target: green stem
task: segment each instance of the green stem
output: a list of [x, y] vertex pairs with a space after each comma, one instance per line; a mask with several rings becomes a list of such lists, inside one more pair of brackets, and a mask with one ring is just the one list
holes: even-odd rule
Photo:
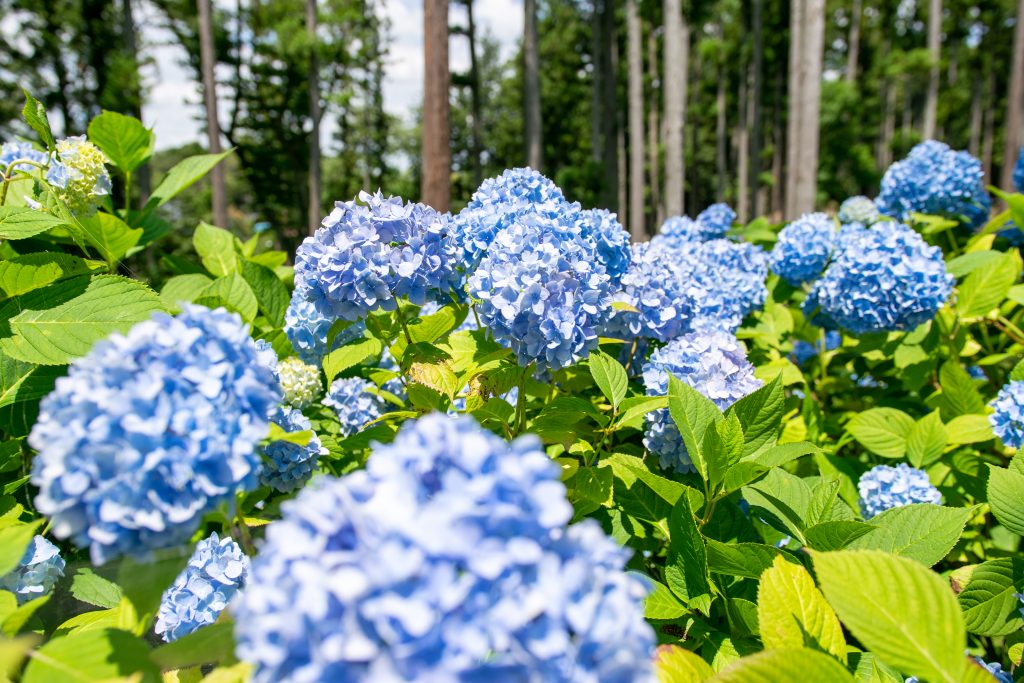
[[397, 317], [399, 321], [408, 345], [411, 346], [413, 343], [405, 318], [402, 314], [400, 308], [396, 312]]
[[518, 436], [522, 432], [525, 426], [526, 385], [526, 378], [532, 364], [530, 366], [524, 367], [521, 372], [518, 387], [519, 389], [516, 403], [514, 435]]
[[996, 325], [1016, 343], [1024, 345], [1024, 333], [1019, 328], [1006, 318], [1000, 314], [996, 321]]
[[131, 187], [132, 175], [130, 171], [125, 171], [125, 217], [126, 221], [131, 208]]

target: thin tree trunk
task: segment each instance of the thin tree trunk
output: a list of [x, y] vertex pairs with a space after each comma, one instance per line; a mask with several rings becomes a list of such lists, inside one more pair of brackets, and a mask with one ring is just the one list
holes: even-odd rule
[[[208, 149], [209, 154], [218, 154], [222, 151], [220, 139], [215, 72], [215, 59], [212, 22], [211, 0], [197, 0], [198, 9], [201, 70], [206, 114]], [[214, 223], [221, 227], [228, 228], [228, 219], [224, 165], [219, 163], [211, 171], [212, 196]]]
[[[661, 196], [659, 140], [659, 135], [661, 130], [659, 122], [658, 98], [653, 96], [649, 98], [650, 105], [648, 111], [647, 136], [648, 161], [650, 176], [651, 203], [654, 209], [654, 220], [655, 228], [660, 227], [665, 217]], [[648, 56], [648, 75], [653, 91], [657, 87], [658, 81], [657, 37], [653, 29], [648, 34], [647, 46]]]
[[971, 90], [971, 100], [968, 151], [971, 155], [976, 157], [979, 155], [982, 121], [982, 108], [981, 87], [972, 77]]
[[723, 202], [725, 198], [725, 189], [727, 169], [727, 123], [726, 102], [726, 76], [724, 64], [720, 62], [719, 66], [716, 99], [716, 202]]
[[[876, 167], [881, 171], [887, 168], [892, 161], [891, 152], [891, 142], [895, 124], [895, 115], [893, 101], [893, 94], [894, 86], [889, 76], [883, 75], [881, 79], [880, 90], [880, 97], [882, 104], [882, 118], [876, 152]], [[880, 58], [883, 64], [887, 63], [891, 47], [890, 39], [886, 36], [882, 41], [881, 54]]]
[[750, 100], [751, 116], [749, 138], [750, 149], [749, 172], [750, 215], [756, 217], [759, 213], [758, 195], [759, 191], [761, 170], [762, 136], [762, 79], [763, 75], [762, 58], [763, 51], [762, 28], [762, 0], [752, 0], [753, 61], [752, 66], [752, 91]]
[[799, 73], [801, 77], [800, 96], [797, 104], [800, 109], [798, 134], [800, 138], [795, 166], [789, 170], [794, 179], [788, 217], [792, 218], [814, 210], [817, 190], [820, 96], [824, 39], [825, 0], [802, 0], [802, 16], [804, 23], [799, 41], [800, 63]]
[[929, 13], [927, 27], [928, 34], [927, 41], [929, 56], [931, 61], [924, 113], [922, 132], [925, 139], [933, 139], [936, 134], [936, 124], [938, 95], [940, 71], [940, 48], [942, 16], [942, 0], [929, 0]]
[[616, 88], [618, 81], [618, 53], [615, 20], [615, 3], [611, 0], [605, 0], [602, 4], [602, 36], [603, 44], [602, 57], [606, 61], [604, 70], [605, 78], [601, 83], [602, 95], [604, 160], [605, 182], [606, 206], [611, 210], [617, 212], [624, 206], [618, 202], [620, 183], [618, 145], [619, 126], [618, 121], [619, 111]]
[[[122, 0], [122, 32], [126, 51], [131, 61], [133, 68], [133, 80], [131, 86], [133, 90], [131, 100], [131, 113], [136, 119], [142, 120], [142, 101], [141, 82], [138, 69], [138, 54], [137, 31], [135, 23], [132, 0]], [[139, 206], [144, 205], [151, 191], [151, 171], [148, 162], [137, 168], [135, 175], [138, 191], [133, 193]]]
[[626, 0], [627, 35], [628, 87], [629, 169], [629, 198], [628, 227], [634, 242], [644, 241], [647, 236], [645, 221], [644, 196], [644, 116], [642, 42], [642, 28], [637, 0]]
[[664, 0], [664, 23], [665, 27], [664, 64], [665, 170], [665, 209], [668, 216], [682, 215], [684, 209], [684, 169], [683, 130], [685, 119], [686, 84], [688, 76], [688, 31], [682, 16], [680, 0]]
[[748, 91], [749, 68], [741, 70], [741, 74], [738, 98], [739, 108], [735, 138], [736, 142], [737, 172], [737, 211], [739, 223], [746, 223], [749, 219], [749, 195], [748, 190], [749, 168], [749, 138], [748, 134], [749, 118], [749, 104], [747, 95]]
[[422, 139], [422, 180], [421, 197], [423, 202], [441, 212], [448, 212], [450, 203], [450, 171], [451, 167], [449, 86], [450, 80], [448, 49], [448, 0], [424, 0], [424, 51], [425, 61]]
[[[992, 178], [993, 157], [994, 143], [994, 107], [984, 107], [984, 116], [982, 150], [982, 167], [985, 178]], [[985, 83], [985, 99], [991, 98], [995, 90], [995, 82], [994, 73], [990, 68]]]
[[542, 132], [539, 73], [539, 47], [537, 21], [536, 0], [525, 0], [524, 35], [524, 88], [527, 158], [527, 164], [536, 170], [541, 170], [542, 160]]
[[845, 78], [846, 82], [852, 84], [857, 81], [859, 62], [860, 42], [860, 38], [862, 14], [862, 0], [853, 0], [852, 4], [850, 26], [848, 42], [847, 64]]
[[1014, 34], [1012, 60], [1007, 107], [1005, 141], [1000, 187], [1008, 191], [1012, 189], [1012, 176], [1014, 163], [1019, 153], [1021, 141], [1022, 109], [1022, 98], [1024, 98], [1024, 0], [1019, 0]]
[[790, 4], [790, 29], [788, 82], [789, 86], [788, 99], [786, 183], [784, 217], [789, 218], [796, 214], [795, 203], [797, 191], [800, 151], [803, 141], [801, 121], [803, 90], [803, 49], [804, 11], [807, 0], [793, 0]]
[[306, 30], [311, 43], [308, 79], [310, 117], [312, 123], [309, 147], [308, 194], [307, 225], [309, 235], [314, 234], [319, 227], [322, 215], [321, 198], [320, 124], [322, 115], [320, 101], [319, 67], [317, 51], [317, 35], [318, 13], [317, 0], [306, 0], [305, 17]]
[[475, 24], [473, 10], [474, 0], [466, 0], [468, 37], [470, 56], [470, 78], [472, 118], [472, 157], [474, 186], [479, 186], [483, 180], [482, 157], [482, 126], [481, 117], [482, 113], [479, 70], [476, 47]]
[[783, 101], [782, 92], [782, 79], [776, 79], [776, 105], [773, 109], [773, 119], [772, 142], [773, 147], [772, 164], [772, 174], [773, 182], [771, 194], [771, 212], [774, 220], [783, 213], [784, 205], [784, 154], [785, 146], [783, 137], [784, 133], [782, 118], [782, 108], [779, 104]]

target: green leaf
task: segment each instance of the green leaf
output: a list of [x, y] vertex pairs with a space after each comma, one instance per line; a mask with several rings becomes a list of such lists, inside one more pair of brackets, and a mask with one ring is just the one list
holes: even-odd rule
[[214, 276], [223, 277], [239, 271], [239, 258], [236, 251], [236, 238], [231, 232], [204, 222], [200, 222], [193, 235], [193, 245], [205, 268]]
[[126, 172], [131, 173], [148, 160], [153, 151], [155, 140], [153, 132], [147, 128], [137, 118], [110, 111], [104, 111], [90, 122], [88, 128], [88, 138], [100, 147], [114, 166]]
[[285, 324], [285, 315], [290, 299], [288, 288], [272, 270], [264, 266], [248, 261], [241, 261], [241, 274], [255, 295], [259, 308], [275, 328], [283, 328]]
[[812, 496], [812, 492], [805, 481], [780, 469], [773, 469], [760, 481], [743, 489], [743, 497], [748, 501], [752, 511], [756, 510], [758, 515], [766, 523], [780, 531], [789, 534], [806, 545], [803, 532]]
[[22, 88], [26, 101], [22, 111], [22, 115], [29, 127], [39, 135], [40, 139], [48, 149], [53, 150], [56, 145], [54, 137], [52, 133], [44, 105], [33, 97], [26, 89]]
[[628, 376], [624, 367], [615, 359], [601, 351], [593, 351], [588, 360], [590, 372], [595, 382], [603, 394], [616, 409], [625, 396], [628, 388]]
[[952, 592], [944, 580], [917, 562], [874, 550], [856, 550], [814, 554], [814, 565], [822, 590], [846, 627], [862, 644], [885, 662], [906, 673], [921, 677], [932, 683], [959, 683], [967, 664], [963, 654], [966, 644], [966, 633], [960, 609]]
[[950, 444], [958, 445], [983, 442], [995, 438], [989, 419], [986, 415], [977, 415], [972, 414], [957, 416], [945, 425], [945, 431]]
[[687, 384], [670, 375], [668, 385], [669, 412], [679, 431], [685, 446], [698, 473], [706, 480], [708, 479], [708, 465], [701, 448], [705, 431], [723, 417], [714, 403]]
[[929, 567], [940, 561], [956, 544], [971, 514], [970, 508], [956, 508], [924, 503], [918, 503], [890, 509], [871, 518], [870, 523], [877, 528], [874, 532], [856, 540], [851, 544], [853, 548], [881, 550], [915, 560]]
[[17, 567], [26, 549], [44, 520], [38, 519], [28, 523], [18, 522], [4, 526], [0, 530], [0, 576], [7, 574]]
[[312, 431], [308, 430], [302, 430], [294, 432], [287, 432], [278, 424], [271, 422], [268, 435], [266, 439], [268, 443], [279, 442], [285, 442], [304, 447], [308, 445], [313, 435]]
[[927, 466], [938, 460], [942, 455], [948, 440], [942, 420], [938, 411], [934, 411], [916, 422], [907, 438], [907, 457], [911, 464], [919, 468]]
[[706, 462], [709, 485], [712, 491], [718, 491], [720, 485], [723, 481], [729, 468], [737, 463], [742, 455], [744, 446], [744, 435], [738, 418], [735, 413], [730, 413], [728, 416], [709, 427], [705, 432], [701, 447]]
[[54, 228], [67, 226], [67, 221], [42, 211], [26, 207], [14, 206], [0, 206], [0, 239], [11, 240], [19, 240], [32, 237]]
[[143, 640], [124, 631], [112, 629], [96, 630], [82, 630], [63, 637], [56, 638], [43, 645], [31, 658], [22, 679], [22, 683], [51, 683], [55, 681], [66, 683], [91, 683], [136, 675], [139, 682], [156, 683], [160, 678], [158, 668], [149, 660], [149, 648]]
[[804, 532], [808, 545], [813, 549], [823, 551], [840, 550], [845, 548], [858, 539], [872, 532], [877, 528], [873, 525], [851, 520], [835, 520], [818, 523], [810, 527]]
[[39, 366], [18, 360], [0, 352], [0, 428], [11, 436], [24, 436], [28, 434], [38, 414], [39, 400], [52, 391], [56, 379], [64, 374], [64, 368], [57, 366]]
[[947, 272], [957, 278], [959, 278], [977, 270], [984, 268], [992, 267], [1001, 257], [1001, 252], [990, 250], [982, 250], [984, 251], [969, 252], [953, 258], [947, 262], [946, 267]]
[[1022, 266], [1020, 255], [1015, 250], [1004, 254], [988, 267], [977, 270], [968, 275], [958, 289], [956, 308], [961, 317], [975, 317], [987, 315], [999, 306], [1006, 297], [1010, 288], [1021, 274]]
[[665, 571], [666, 582], [673, 593], [692, 609], [708, 614], [712, 599], [705, 545], [694, 519], [688, 497], [682, 494], [676, 502], [669, 518], [670, 546]]
[[181, 303], [191, 303], [200, 297], [203, 291], [214, 281], [206, 275], [197, 273], [173, 276], [166, 281], [160, 292], [161, 299], [168, 310], [179, 311]]
[[985, 402], [978, 390], [974, 381], [956, 360], [950, 358], [940, 367], [939, 378], [943, 398], [950, 412], [950, 417], [967, 414], [985, 414]]
[[126, 255], [128, 251], [138, 243], [144, 231], [140, 228], [133, 229], [113, 214], [102, 212], [97, 212], [90, 216], [78, 216], [77, 220], [87, 241], [97, 249], [104, 260], [109, 264], [116, 264]]
[[768, 383], [752, 393], [741, 398], [726, 411], [727, 415], [731, 413], [735, 414], [743, 428], [745, 443], [743, 454], [745, 456], [753, 453], [776, 441], [780, 431], [784, 408], [784, 396], [781, 373]]
[[178, 163], [171, 169], [152, 193], [147, 204], [147, 209], [159, 207], [193, 184], [205, 175], [222, 160], [234, 151], [228, 150], [219, 154], [206, 154], [189, 157]]
[[620, 413], [614, 429], [633, 428], [640, 429], [645, 416], [652, 411], [668, 407], [668, 397], [657, 396], [653, 397], [638, 396], [624, 399], [619, 405]]
[[1002, 525], [1015, 534], [1024, 535], [1024, 475], [1017, 471], [990, 466], [987, 490], [988, 501], [995, 517]]
[[89, 568], [82, 568], [77, 571], [72, 580], [70, 590], [73, 596], [80, 601], [100, 607], [109, 608], [117, 607], [122, 597], [122, 589], [115, 583], [97, 574]]
[[987, 561], [974, 568], [968, 583], [957, 597], [963, 611], [966, 627], [969, 632], [984, 636], [1004, 636], [1017, 631], [1024, 625], [1020, 612], [1020, 600], [1015, 596], [1021, 591], [1016, 586], [1024, 586], [1024, 559], [1017, 557], [1007, 557]]
[[49, 601], [52, 595], [43, 595], [22, 604], [2, 621], [2, 633], [10, 638], [25, 630], [39, 609], [43, 608]]
[[82, 294], [55, 307], [41, 310], [26, 310], [10, 319], [9, 324], [14, 336], [0, 340], [3, 352], [17, 359], [42, 365], [59, 365], [86, 354], [95, 342], [115, 332], [124, 332], [135, 324], [151, 317], [152, 313], [163, 310], [159, 297], [143, 283], [118, 276], [105, 275], [94, 278]]
[[327, 354], [323, 360], [323, 367], [329, 385], [339, 373], [362, 362], [368, 358], [379, 355], [383, 351], [383, 346], [380, 341], [374, 338], [362, 338], [345, 345]]
[[117, 582], [121, 587], [125, 598], [132, 606], [142, 625], [146, 625], [159, 606], [162, 594], [172, 583], [187, 563], [192, 551], [191, 546], [181, 546], [160, 551], [153, 558], [146, 562], [140, 562], [133, 559], [125, 559], [118, 569]]
[[777, 557], [789, 558], [782, 550], [772, 546], [756, 543], [723, 543], [710, 538], [705, 539], [709, 568], [712, 572], [728, 576], [738, 576], [747, 578], [758, 579], [763, 572], [769, 568]]
[[256, 317], [258, 310], [257, 298], [252, 289], [241, 275], [237, 273], [232, 273], [224, 277], [219, 277], [206, 287], [195, 300], [195, 303], [214, 308], [221, 306], [239, 314], [245, 322], [251, 323]]
[[173, 642], [162, 645], [154, 650], [151, 655], [151, 660], [163, 670], [183, 669], [188, 667], [212, 664], [229, 664], [235, 662], [234, 653], [235, 643], [233, 635], [233, 624], [220, 622], [204, 626]]
[[681, 647], [673, 645], [663, 645], [658, 648], [655, 654], [654, 665], [658, 683], [702, 683], [711, 679], [714, 675], [713, 669], [698, 655]]
[[868, 410], [857, 414], [847, 424], [846, 429], [861, 445], [869, 451], [882, 457], [899, 458], [906, 454], [907, 440], [915, 423], [911, 417], [902, 411], [891, 408], [882, 407]]
[[66, 278], [89, 273], [105, 267], [102, 263], [59, 252], [36, 252], [14, 257], [8, 260], [0, 261], [0, 296], [13, 297], [39, 288]]
[[846, 646], [839, 620], [818, 589], [809, 573], [801, 566], [789, 563], [778, 556], [770, 568], [760, 576], [757, 603], [758, 622], [762, 641], [766, 649], [791, 647], [795, 648], [806, 647], [831, 654], [842, 662], [846, 663]]
[[783, 681], [806, 681], [816, 683], [854, 683], [854, 679], [842, 664], [832, 657], [808, 648], [781, 648], [766, 650], [759, 653], [743, 657], [709, 680], [710, 683], [779, 683]]
[[686, 608], [665, 585], [649, 577], [643, 575], [643, 580], [653, 584], [653, 588], [646, 598], [644, 605], [644, 615], [646, 619], [663, 620], [675, 620], [687, 612]]
[[577, 511], [577, 516], [588, 514], [603, 506], [610, 506], [613, 499], [613, 493], [614, 475], [611, 467], [604, 466], [600, 467], [579, 467], [571, 482], [571, 496]]

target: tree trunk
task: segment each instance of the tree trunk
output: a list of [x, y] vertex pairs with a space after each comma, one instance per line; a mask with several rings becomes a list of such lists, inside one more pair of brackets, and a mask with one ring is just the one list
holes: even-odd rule
[[536, 0], [525, 0], [524, 35], [524, 92], [527, 156], [527, 164], [540, 172], [542, 163], [542, 132], [539, 73], [539, 47], [537, 23]]
[[[216, 90], [214, 45], [211, 0], [197, 0], [198, 7], [200, 54], [201, 68], [207, 127], [208, 151], [211, 155], [221, 153], [220, 130]], [[224, 164], [216, 164], [210, 174], [211, 179], [214, 223], [219, 227], [228, 228], [228, 218]]]
[[616, 93], [618, 67], [617, 60], [617, 40], [615, 28], [615, 9], [613, 0], [604, 0], [600, 3], [600, 34], [601, 48], [599, 54], [602, 78], [594, 85], [600, 89], [601, 125], [601, 138], [602, 142], [601, 165], [604, 173], [602, 199], [602, 205], [612, 211], [617, 212], [620, 208], [618, 201], [619, 175], [618, 170], [618, 118], [619, 110]]
[[799, 6], [800, 24], [798, 41], [791, 44], [791, 51], [795, 45], [797, 53], [797, 67], [798, 93], [795, 99], [791, 89], [790, 100], [790, 111], [796, 113], [797, 126], [789, 146], [793, 151], [789, 172], [789, 184], [790, 190], [787, 194], [787, 218], [792, 219], [804, 213], [813, 211], [816, 203], [819, 131], [820, 93], [824, 39], [824, 0], [796, 0], [793, 4], [794, 9]]
[[628, 85], [629, 173], [629, 198], [628, 227], [634, 242], [644, 241], [647, 236], [645, 221], [644, 190], [644, 116], [642, 42], [642, 28], [638, 5], [638, 0], [626, 0], [627, 35]]
[[[665, 217], [661, 196], [659, 137], [661, 129], [659, 119], [658, 99], [656, 94], [648, 99], [650, 103], [648, 111], [647, 136], [648, 162], [650, 177], [651, 202], [653, 206], [654, 229], [651, 234], [656, 233]], [[658, 81], [657, 36], [652, 29], [648, 35], [647, 43], [648, 59], [648, 77], [653, 91]]]
[[424, 0], [424, 54], [425, 60], [422, 138], [422, 177], [421, 198], [423, 202], [441, 212], [448, 212], [450, 204], [450, 171], [451, 167], [449, 83], [450, 79], [448, 49], [448, 0]]
[[942, 14], [942, 0], [929, 0], [929, 13], [927, 27], [928, 34], [927, 39], [928, 50], [931, 62], [929, 74], [928, 86], [924, 110], [924, 117], [922, 131], [924, 139], [933, 139], [936, 134], [936, 125], [938, 94], [940, 70], [940, 49]]
[[741, 73], [738, 97], [739, 107], [735, 137], [736, 143], [737, 171], [737, 211], [739, 223], [746, 223], [749, 219], [749, 195], [748, 190], [749, 168], [748, 128], [749, 122], [749, 104], [747, 95], [748, 91], [749, 69], [742, 69]]
[[1020, 150], [1022, 117], [1022, 98], [1024, 98], [1024, 0], [1019, 0], [1018, 4], [1016, 25], [1014, 31], [1012, 60], [1007, 107], [1005, 141], [1000, 187], [1008, 192], [1012, 189], [1012, 176], [1014, 163]]
[[772, 174], [773, 182], [771, 196], [771, 210], [773, 221], [777, 221], [784, 211], [784, 193], [785, 189], [784, 176], [784, 168], [786, 148], [785, 141], [785, 131], [782, 106], [785, 96], [785, 81], [780, 74], [775, 74], [773, 82], [772, 133], [773, 154], [772, 159]]
[[724, 64], [719, 62], [718, 79], [716, 98], [716, 202], [725, 202], [725, 197], [727, 166], [727, 124], [726, 101], [726, 76]]
[[752, 0], [753, 61], [752, 66], [752, 91], [750, 99], [751, 116], [749, 137], [750, 151], [749, 170], [750, 216], [755, 217], [759, 214], [758, 195], [760, 183], [762, 142], [762, 78], [763, 74], [762, 61], [763, 47], [762, 32], [762, 0]]
[[[131, 61], [134, 73], [134, 79], [132, 83], [131, 104], [131, 113], [136, 119], [142, 120], [142, 106], [143, 96], [141, 90], [141, 81], [138, 70], [138, 55], [137, 32], [135, 24], [132, 0], [122, 0], [122, 33], [127, 55]], [[146, 202], [151, 191], [151, 170], [148, 162], [137, 168], [135, 176], [139, 192], [134, 192], [136, 202], [141, 206]]]
[[318, 13], [317, 0], [306, 0], [305, 17], [306, 30], [311, 43], [308, 79], [310, 117], [312, 123], [309, 146], [308, 196], [307, 222], [308, 232], [311, 236], [318, 229], [322, 217], [321, 196], [320, 124], [321, 120], [319, 69], [317, 50], [318, 43], [317, 36]]
[[665, 211], [668, 216], [682, 215], [684, 208], [684, 169], [683, 130], [685, 119], [686, 86], [688, 75], [688, 30], [682, 16], [680, 0], [664, 0], [664, 114], [665, 136]]
[[976, 82], [976, 78], [972, 78], [971, 89], [971, 100], [969, 133], [968, 152], [975, 157], [979, 156], [982, 121], [982, 106], [981, 89], [980, 85]]
[[467, 33], [470, 55], [470, 78], [472, 118], [472, 158], [474, 186], [479, 186], [483, 179], [482, 156], [482, 135], [480, 81], [476, 47], [475, 24], [473, 10], [474, 0], [466, 0], [467, 18]]
[[790, 32], [788, 66], [788, 97], [786, 183], [784, 218], [789, 219], [793, 214], [797, 180], [797, 168], [802, 138], [800, 121], [803, 78], [801, 73], [804, 20], [804, 6], [807, 0], [793, 0], [790, 4]]
[[[880, 86], [880, 97], [882, 104], [882, 119], [876, 152], [876, 164], [879, 171], [884, 171], [891, 163], [892, 159], [891, 142], [895, 127], [895, 115], [893, 99], [894, 86], [892, 80], [887, 76], [883, 74]], [[882, 41], [881, 54], [880, 58], [883, 64], [888, 62], [891, 45], [890, 39], [886, 36]]]
[[856, 83], [858, 74], [860, 45], [860, 38], [862, 14], [862, 0], [853, 0], [852, 4], [850, 26], [848, 42], [847, 64], [845, 78], [846, 82], [851, 84]]
[[[994, 141], [994, 107], [984, 107], [982, 149], [982, 155], [981, 157], [983, 173], [986, 178], [992, 178], [993, 155]], [[989, 68], [988, 75], [985, 81], [984, 89], [984, 96], [986, 99], [991, 98], [995, 90], [995, 83], [994, 72]]]

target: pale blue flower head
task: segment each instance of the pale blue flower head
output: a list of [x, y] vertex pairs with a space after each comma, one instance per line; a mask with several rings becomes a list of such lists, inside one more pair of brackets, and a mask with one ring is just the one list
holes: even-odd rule
[[285, 333], [299, 357], [306, 363], [319, 366], [327, 353], [363, 335], [365, 328], [365, 321], [355, 322], [342, 329], [336, 336], [329, 348], [327, 342], [328, 334], [335, 319], [324, 315], [316, 307], [311, 298], [307, 297], [305, 293], [297, 289], [293, 293], [285, 318]]
[[[684, 382], [714, 402], [720, 410], [724, 410], [741, 398], [758, 389], [763, 383], [754, 376], [754, 367], [747, 359], [744, 347], [730, 334], [723, 332], [698, 332], [677, 338], [653, 353], [643, 369], [644, 382], [648, 396], [662, 396], [667, 394], [670, 375]], [[662, 468], [682, 472], [695, 471], [677, 427], [665, 408], [647, 414], [644, 445], [658, 457]]]
[[631, 264], [620, 283], [621, 291], [615, 295], [614, 299], [637, 310], [613, 310], [601, 335], [628, 340], [638, 337], [669, 341], [689, 330], [696, 304], [688, 286], [684, 265], [687, 259], [682, 251], [669, 247], [666, 241], [633, 244]]
[[629, 234], [617, 219], [617, 215], [603, 209], [582, 210], [579, 215], [583, 225], [582, 233], [585, 239], [589, 239], [595, 242], [598, 258], [604, 266], [613, 284], [617, 284], [630, 266], [631, 256]]
[[709, 206], [697, 216], [696, 222], [701, 226], [705, 239], [712, 239], [724, 237], [737, 218], [736, 212], [725, 203], [716, 203]]
[[347, 437], [361, 430], [365, 425], [381, 416], [385, 411], [385, 403], [379, 396], [367, 390], [375, 388], [373, 384], [360, 377], [335, 379], [323, 403], [334, 410], [340, 422], [342, 436]]
[[[0, 173], [6, 173], [10, 165], [17, 160], [27, 160], [42, 165], [46, 165], [47, 155], [44, 151], [37, 150], [31, 143], [19, 141], [11, 141], [0, 144]], [[18, 164], [11, 170], [29, 172], [36, 168], [29, 164]]]
[[814, 280], [821, 274], [833, 252], [835, 245], [837, 230], [834, 219], [825, 213], [809, 213], [794, 221], [781, 230], [776, 243], [770, 255], [771, 269], [782, 278], [794, 286]]
[[686, 216], [674, 216], [666, 219], [659, 230], [659, 234], [652, 238], [653, 243], [663, 242], [674, 248], [685, 248], [690, 244], [705, 240], [705, 232], [702, 226], [696, 221]]
[[38, 453], [33, 463], [32, 483], [40, 489], [35, 501], [38, 511], [50, 517], [54, 535], [88, 548], [97, 565], [126, 554], [147, 558], [151, 551], [184, 543], [198, 527], [204, 514], [222, 505], [232, 505], [237, 493], [255, 488], [261, 464], [255, 447], [269, 432], [269, 416], [282, 397], [272, 367], [260, 354], [241, 319], [234, 313], [187, 304], [176, 318], [162, 313], [134, 326], [126, 335], [116, 334], [96, 344], [88, 355], [73, 362], [66, 377], [58, 379], [54, 391], [41, 402], [40, 416], [28, 439]]
[[881, 217], [875, 202], [869, 198], [864, 196], [854, 196], [848, 198], [842, 202], [839, 209], [838, 216], [839, 221], [844, 224], [855, 223], [866, 226], [878, 221]]
[[879, 465], [864, 473], [859, 480], [858, 489], [860, 496], [860, 506], [863, 517], [868, 519], [888, 509], [916, 503], [929, 503], [939, 505], [943, 502], [941, 494], [930, 482], [925, 472], [900, 462], [897, 466]]
[[1024, 380], [1013, 380], [1003, 386], [991, 404], [993, 411], [988, 417], [994, 432], [1004, 444], [1012, 448], [1019, 448], [1024, 447]]
[[[819, 355], [821, 344], [819, 340], [813, 343], [802, 340], [798, 340], [793, 343], [793, 347], [790, 355], [792, 359], [797, 365], [802, 367], [813, 358]], [[830, 351], [840, 347], [842, 343], [842, 336], [838, 331], [830, 330], [825, 333], [825, 350]]]
[[207, 538], [199, 542], [186, 567], [164, 593], [158, 610], [155, 632], [170, 643], [202, 627], [214, 623], [246, 581], [250, 563], [249, 559], [234, 540], [229, 537], [221, 539], [215, 531]]
[[768, 271], [768, 256], [759, 246], [723, 239], [714, 239], [699, 244], [690, 252], [683, 264], [687, 279], [687, 290], [695, 305], [691, 327], [695, 330], [718, 330], [732, 333], [739, 327], [746, 316], [762, 306], [767, 296], [766, 280]]
[[16, 568], [0, 578], [0, 590], [8, 591], [14, 594], [19, 605], [47, 594], [64, 574], [65, 562], [60, 556], [58, 548], [41, 535], [35, 535], [30, 542]]
[[266, 540], [254, 562], [247, 587], [233, 607], [238, 658], [254, 664], [254, 683], [294, 680], [389, 681], [393, 680], [452, 681], [621, 682], [652, 681], [653, 632], [642, 617], [647, 583], [623, 570], [628, 555], [591, 520], [566, 528], [572, 513], [556, 466], [533, 436], [507, 443], [466, 417], [452, 418], [435, 414], [405, 424], [391, 445], [377, 446], [365, 469], [339, 479], [323, 476], [282, 507], [282, 519], [268, 527]]
[[[304, 446], [281, 440], [271, 442], [261, 447], [260, 451], [264, 458], [264, 464], [260, 477], [260, 483], [281, 492], [289, 492], [294, 491], [309, 480], [320, 456], [327, 454], [327, 450], [323, 447], [319, 438], [313, 433], [308, 443]], [[311, 422], [300, 411], [287, 406], [280, 406], [271, 420], [288, 433], [312, 431]]]

